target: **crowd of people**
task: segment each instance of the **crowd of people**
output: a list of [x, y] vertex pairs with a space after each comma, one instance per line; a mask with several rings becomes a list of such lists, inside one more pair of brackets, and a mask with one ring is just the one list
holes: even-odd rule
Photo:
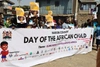
[[[99, 46], [98, 46], [100, 43], [100, 39], [97, 39], [97, 38], [100, 34], [100, 32], [97, 31], [97, 26], [99, 25], [97, 21], [97, 19], [87, 19], [86, 23], [85, 21], [81, 26], [79, 26], [77, 21], [73, 19], [75, 18], [71, 17], [67, 17], [63, 19], [59, 17], [53, 20], [53, 22], [51, 23], [55, 24], [50, 26], [48, 21], [47, 23], [47, 19], [46, 21], [45, 17], [42, 16], [38, 17], [33, 17], [29, 18], [29, 17], [30, 16], [26, 17], [26, 22], [24, 23], [19, 23], [17, 22], [18, 20], [16, 16], [15, 16], [12, 18], [9, 17], [5, 20], [3, 20], [1, 14], [0, 17], [0, 28], [10, 28], [14, 29], [17, 28], [25, 28], [40, 29], [65, 29], [80, 28], [85, 28], [89, 27], [94, 28], [94, 38], [93, 36], [94, 39], [92, 40], [95, 40], [96, 37], [97, 50]], [[23, 17], [17, 17], [20, 18], [22, 21], [23, 19]], [[94, 41], [92, 42], [94, 43]]]
[[[44, 16], [36, 17], [30, 17], [32, 18], [26, 17], [26, 23], [18, 23], [17, 20], [16, 16], [13, 18], [9, 18], [9, 17], [4, 21], [0, 16], [0, 28], [36, 28], [41, 29], [39, 28], [44, 29], [50, 29], [48, 28], [56, 29], [60, 29], [64, 28], [65, 29], [78, 27], [78, 23], [72, 18], [71, 20], [69, 17], [64, 18], [66, 19], [57, 18], [56, 20], [54, 19], [52, 23], [54, 24], [51, 26], [50, 27], [49, 22], [46, 22], [46, 20]], [[20, 18], [21, 18], [21, 17], [20, 16]], [[48, 27], [48, 25], [49, 25], [49, 26]]]
[[[93, 28], [94, 28], [93, 44], [94, 46], [94, 41], [96, 37], [96, 41], [97, 47], [96, 45], [97, 49], [97, 52], [99, 50], [100, 42], [100, 25], [97, 21], [97, 19], [87, 19], [87, 21], [82, 24], [83, 25], [79, 26], [77, 21], [73, 19], [75, 18], [71, 17], [66, 17], [65, 19], [59, 18], [54, 19], [52, 23], [55, 25], [51, 26], [48, 26], [49, 22], [46, 21], [48, 20], [44, 19], [46, 18], [42, 16], [38, 17], [30, 17], [32, 18], [26, 17], [26, 23], [18, 23], [17, 21], [17, 17], [15, 16], [12, 18], [9, 17], [5, 20], [3, 20], [1, 14], [0, 16], [0, 28], [13, 28], [11, 29], [20, 28], [25, 28], [40, 29], [65, 29], [80, 28], [90, 28], [88, 27]], [[22, 20], [23, 20], [23, 17], [18, 17]]]
[[[4, 20], [3, 21], [1, 14], [0, 16], [0, 28], [34, 28], [35, 29], [36, 28], [41, 29], [39, 28], [44, 29], [66, 29], [77, 28], [81, 27], [80, 28], [92, 27], [95, 28], [96, 31], [97, 21], [97, 19], [87, 19], [87, 21], [85, 22], [76, 22], [78, 21], [74, 20], [74, 17], [66, 17], [62, 19], [61, 17], [57, 17], [56, 19], [54, 18], [52, 23], [54, 24], [50, 26], [45, 17], [46, 16], [35, 17], [31, 17], [31, 18], [28, 16], [24, 18], [26, 18], [26, 22], [24, 23], [18, 23], [18, 21], [17, 17], [15, 16], [12, 17], [14, 18], [8, 17]], [[18, 17], [18, 18], [23, 19], [23, 17]], [[84, 23], [80, 25], [77, 24], [80, 23]]]
[[[30, 17], [32, 18], [26, 17], [26, 22], [24, 23], [19, 23], [18, 24], [17, 19], [15, 15], [13, 18], [8, 17], [8, 18], [5, 19], [7, 20], [3, 20], [1, 16], [0, 17], [0, 28], [36, 28], [41, 29], [39, 28], [44, 29], [68, 29], [81, 27], [82, 28], [88, 27], [92, 27], [96, 28], [97, 22], [97, 20], [94, 20], [88, 19], [87, 22], [86, 22], [80, 26], [79, 26], [77, 21], [73, 19], [75, 18], [71, 17], [67, 17], [64, 19], [57, 17], [59, 18], [54, 19], [52, 23], [54, 24], [51, 26], [50, 27], [49, 22], [46, 22], [46, 20], [44, 16], [36, 17]], [[23, 20], [23, 17], [22, 18]]]

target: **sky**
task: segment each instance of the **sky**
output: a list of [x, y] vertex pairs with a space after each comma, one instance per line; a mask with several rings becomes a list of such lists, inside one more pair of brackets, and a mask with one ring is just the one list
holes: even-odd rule
[[[34, 2], [36, 0], [21, 0], [20, 6], [21, 4], [21, 6], [25, 5], [29, 5], [30, 2]], [[18, 6], [19, 5], [17, 0], [9, 0], [15, 3], [14, 7], [15, 6]]]

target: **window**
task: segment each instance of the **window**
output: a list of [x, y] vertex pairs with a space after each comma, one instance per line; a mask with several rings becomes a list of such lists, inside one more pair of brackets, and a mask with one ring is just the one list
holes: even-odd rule
[[81, 4], [80, 9], [81, 10], [85, 10], [94, 9], [96, 5], [94, 4]]
[[55, 5], [56, 7], [59, 6], [59, 1], [55, 1]]
[[87, 4], [82, 4], [80, 8], [82, 10], [89, 10], [89, 5]]

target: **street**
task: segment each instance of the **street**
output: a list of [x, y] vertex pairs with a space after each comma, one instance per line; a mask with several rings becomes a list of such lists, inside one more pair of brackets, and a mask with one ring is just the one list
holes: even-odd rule
[[46, 62], [48, 63], [40, 64], [32, 67], [96, 67], [96, 57], [97, 53], [94, 49], [93, 47], [93, 51], [87, 54], [82, 54], [84, 55], [79, 54], [81, 55], [76, 55], [72, 56], [59, 59], [51, 62]]

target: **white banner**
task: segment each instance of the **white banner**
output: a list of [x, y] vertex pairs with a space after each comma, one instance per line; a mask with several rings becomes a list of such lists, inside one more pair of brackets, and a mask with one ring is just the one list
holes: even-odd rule
[[85, 28], [83, 29], [79, 28], [77, 29], [55, 29], [57, 30], [51, 29], [20, 29], [14, 29], [16, 30], [8, 29], [0, 29], [0, 41], [1, 45], [0, 52], [1, 53], [0, 64], [1, 67], [28, 67], [33, 66], [38, 64], [43, 63], [50, 61], [52, 61], [56, 59], [64, 57], [71, 56], [75, 54], [85, 54], [91, 51], [92, 51], [92, 37], [93, 29], [91, 28]]

